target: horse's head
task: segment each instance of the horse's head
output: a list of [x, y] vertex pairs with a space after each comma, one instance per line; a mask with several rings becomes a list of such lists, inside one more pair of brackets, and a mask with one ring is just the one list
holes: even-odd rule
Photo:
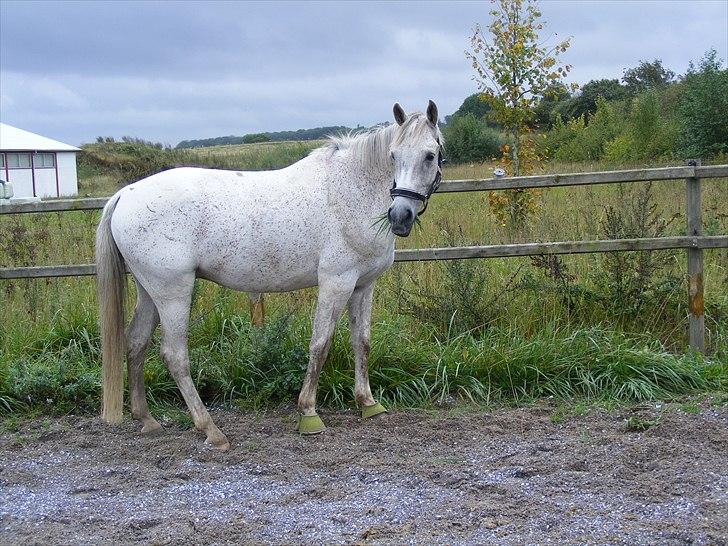
[[438, 117], [437, 107], [433, 101], [429, 101], [426, 114], [416, 113], [407, 116], [399, 104], [395, 104], [393, 110], [395, 120], [399, 126], [390, 148], [390, 152], [394, 173], [394, 182], [390, 193], [393, 200], [388, 212], [388, 217], [392, 231], [396, 235], [404, 237], [408, 236], [418, 214], [424, 212], [429, 198], [440, 183], [442, 164], [442, 137], [437, 125]]

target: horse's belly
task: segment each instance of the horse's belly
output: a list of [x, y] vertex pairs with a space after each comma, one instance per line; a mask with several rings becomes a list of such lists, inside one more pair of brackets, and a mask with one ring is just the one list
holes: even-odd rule
[[318, 285], [317, 260], [311, 256], [303, 257], [294, 257], [290, 255], [277, 257], [265, 252], [265, 248], [249, 253], [239, 259], [229, 259], [224, 262], [216, 260], [201, 264], [197, 272], [198, 276], [212, 281], [232, 289], [250, 292], [273, 292], [288, 291]]
[[[268, 224], [268, 229], [250, 229], [236, 237], [217, 239], [200, 246], [208, 250], [200, 251], [197, 275], [234, 289], [252, 292], [268, 292], [287, 291], [316, 285], [318, 281], [319, 252], [318, 243], [312, 235], [303, 230], [282, 229], [274, 224]], [[288, 237], [281, 237], [282, 232], [288, 232]]]

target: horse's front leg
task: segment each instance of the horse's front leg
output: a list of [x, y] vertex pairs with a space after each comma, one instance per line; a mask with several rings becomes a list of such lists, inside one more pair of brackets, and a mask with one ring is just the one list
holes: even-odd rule
[[368, 357], [370, 345], [370, 330], [372, 301], [374, 282], [356, 288], [352, 294], [348, 303], [351, 344], [355, 357], [355, 387], [354, 392], [356, 401], [360, 405], [362, 412], [362, 418], [368, 418], [386, 412], [385, 408], [373, 398], [369, 382], [368, 371]]
[[317, 305], [313, 322], [312, 335], [309, 348], [309, 365], [298, 400], [298, 407], [301, 415], [299, 420], [298, 429], [301, 434], [316, 434], [322, 432], [325, 428], [323, 423], [316, 413], [316, 396], [318, 382], [321, 370], [329, 351], [332, 337], [336, 323], [354, 288], [355, 279], [343, 279], [339, 277], [328, 279], [320, 281]]

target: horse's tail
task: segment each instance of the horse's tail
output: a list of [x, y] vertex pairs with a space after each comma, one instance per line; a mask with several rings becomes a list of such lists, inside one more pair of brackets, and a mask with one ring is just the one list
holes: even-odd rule
[[124, 319], [125, 266], [123, 257], [119, 251], [111, 231], [111, 219], [120, 196], [114, 195], [105, 206], [96, 234], [95, 251], [98, 301], [100, 310], [99, 316], [102, 348], [102, 386], [103, 390], [102, 419], [111, 424], [116, 424], [122, 422], [123, 392], [123, 360], [125, 348]]

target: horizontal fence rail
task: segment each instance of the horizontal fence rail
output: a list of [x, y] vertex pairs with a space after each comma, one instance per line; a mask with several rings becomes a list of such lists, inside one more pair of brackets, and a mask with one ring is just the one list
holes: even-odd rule
[[[558, 174], [500, 178], [443, 181], [437, 193], [506, 190], [532, 188], [546, 188], [634, 182], [684, 180], [686, 188], [686, 208], [687, 236], [586, 241], [548, 242], [438, 248], [404, 249], [395, 251], [395, 262], [403, 262], [483, 258], [536, 256], [541, 255], [684, 249], [688, 256], [688, 297], [690, 346], [696, 350], [704, 352], [703, 249], [728, 248], [728, 235], [702, 236], [701, 192], [700, 181], [705, 178], [728, 178], [728, 165], [701, 166], [692, 161], [686, 166], [585, 173]], [[0, 215], [16, 214], [101, 210], [109, 198], [82, 198], [14, 203], [0, 200]], [[95, 264], [0, 268], [0, 280], [81, 276], [95, 276]], [[251, 302], [251, 316], [254, 324], [261, 324], [263, 319], [263, 298]]]
[[683, 236], [677, 237], [605, 240], [595, 241], [555, 242], [459, 247], [429, 248], [406, 250], [396, 250], [395, 261], [399, 262], [508, 257], [517, 257], [562, 254], [595, 253], [627, 251], [641, 251], [694, 248], [699, 249], [721, 248], [728, 247], [728, 236], [692, 237]]
[[[503, 178], [452, 180], [443, 180], [436, 193], [444, 193], [480, 191], [490, 191], [510, 189], [560, 187], [633, 182], [682, 180], [688, 178], [717, 178], [728, 177], [728, 165], [716, 165], [696, 167], [693, 166], [583, 173], [544, 175]], [[11, 214], [97, 210], [102, 209], [109, 199], [103, 198], [58, 199], [36, 202], [0, 204], [0, 214]]]
[[[728, 248], [728, 236], [705, 236], [697, 237], [682, 236], [675, 237], [589, 241], [555, 242], [477, 246], [410, 249], [395, 250], [395, 262], [429, 261], [462, 259], [520, 257], [561, 254], [598, 253], [622, 251], [639, 251], [681, 249], [703, 249]], [[82, 264], [78, 265], [44, 266], [9, 268], [0, 269], [0, 279], [45, 278], [79, 276], [92, 276], [96, 273], [94, 264]]]

